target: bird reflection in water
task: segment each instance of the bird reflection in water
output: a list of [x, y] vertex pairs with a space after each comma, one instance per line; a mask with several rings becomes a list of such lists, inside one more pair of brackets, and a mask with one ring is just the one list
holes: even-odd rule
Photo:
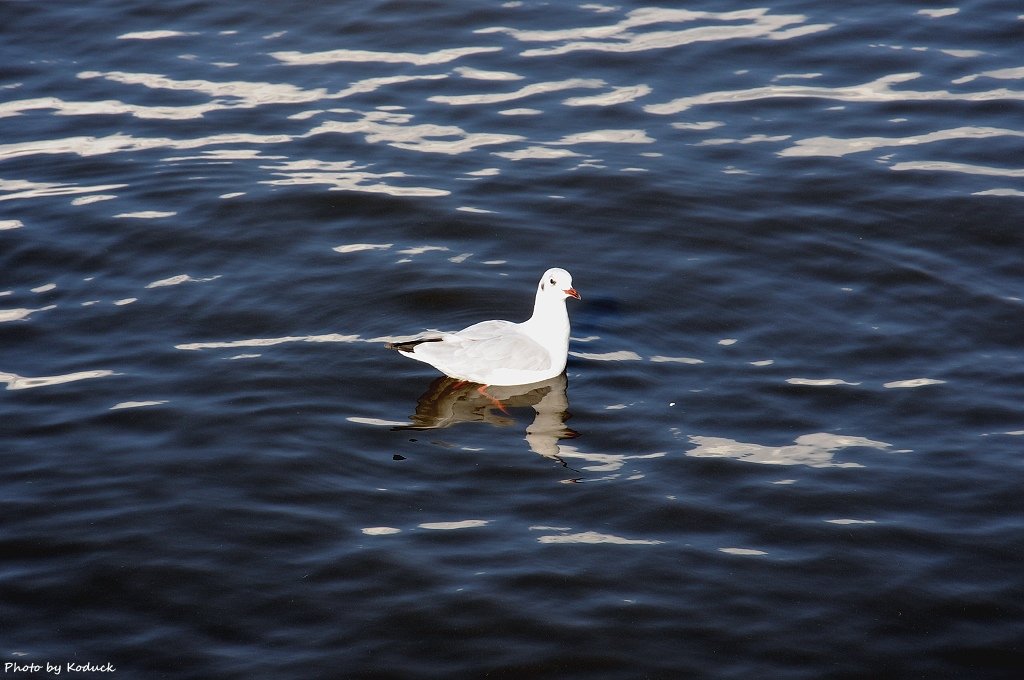
[[502, 427], [512, 426], [516, 422], [507, 411], [513, 408], [532, 407], [535, 413], [534, 421], [526, 428], [526, 441], [532, 451], [569, 467], [559, 455], [559, 440], [578, 437], [578, 433], [566, 426], [568, 417], [567, 376], [563, 373], [548, 380], [521, 386], [488, 386], [485, 393], [480, 392], [478, 385], [445, 377], [437, 378], [417, 401], [416, 412], [411, 416], [409, 425], [395, 426], [393, 430], [427, 430], [447, 428], [462, 422], [483, 422]]

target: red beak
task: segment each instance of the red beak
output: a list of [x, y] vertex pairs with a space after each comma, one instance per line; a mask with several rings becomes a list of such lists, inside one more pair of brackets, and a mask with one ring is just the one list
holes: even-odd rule
[[563, 291], [566, 295], [574, 298], [581, 301], [581, 295], [573, 288], [571, 287]]

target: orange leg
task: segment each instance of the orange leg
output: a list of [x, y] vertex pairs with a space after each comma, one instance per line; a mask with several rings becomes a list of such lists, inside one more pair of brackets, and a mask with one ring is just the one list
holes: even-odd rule
[[501, 401], [488, 394], [486, 390], [488, 385], [481, 385], [477, 390], [479, 394], [480, 394], [490, 400], [494, 406], [495, 406], [507, 415], [510, 415], [508, 411]]

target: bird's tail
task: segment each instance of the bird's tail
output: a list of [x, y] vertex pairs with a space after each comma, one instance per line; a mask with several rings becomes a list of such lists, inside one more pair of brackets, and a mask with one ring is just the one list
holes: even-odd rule
[[419, 339], [397, 343], [387, 343], [385, 348], [396, 350], [402, 352], [410, 352], [414, 350], [417, 345], [428, 342], [438, 342], [442, 340], [442, 338], [427, 338], [423, 339]]

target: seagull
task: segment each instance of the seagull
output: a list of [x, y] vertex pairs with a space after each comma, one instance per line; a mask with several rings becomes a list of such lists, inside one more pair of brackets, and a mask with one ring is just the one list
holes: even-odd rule
[[483, 395], [487, 386], [506, 386], [525, 385], [547, 380], [560, 375], [566, 367], [570, 326], [565, 302], [567, 298], [581, 299], [580, 294], [573, 288], [571, 274], [562, 268], [551, 268], [544, 273], [537, 286], [533, 314], [528, 320], [518, 323], [502, 320], [482, 321], [457, 332], [424, 337], [405, 342], [389, 343], [388, 347], [397, 350], [404, 355], [431, 365], [446, 375], [461, 381], [480, 384], [480, 391]]

